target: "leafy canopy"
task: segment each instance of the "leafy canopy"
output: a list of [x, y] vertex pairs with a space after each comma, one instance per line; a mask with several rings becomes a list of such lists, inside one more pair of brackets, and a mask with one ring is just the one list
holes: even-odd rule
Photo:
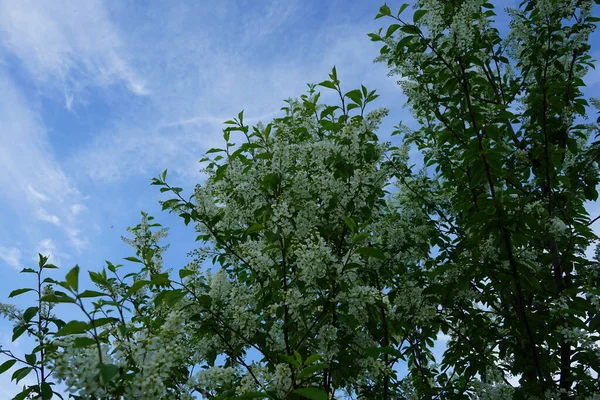
[[[34, 372], [38, 383], [24, 388], [14, 399], [59, 397], [53, 381], [62, 382], [74, 399], [253, 399], [507, 399], [598, 398], [600, 363], [600, 254], [593, 261], [585, 254], [596, 239], [586, 205], [598, 198], [600, 147], [597, 124], [585, 119], [589, 103], [582, 95], [583, 77], [593, 64], [588, 38], [595, 26], [591, 0], [530, 0], [507, 12], [511, 19], [509, 35], [501, 37], [492, 3], [476, 0], [460, 2], [418, 0], [410, 17], [405, 4], [398, 11], [382, 5], [377, 16], [391, 24], [368, 36], [382, 47], [379, 62], [385, 62], [403, 90], [419, 128], [411, 129], [401, 123], [396, 129], [397, 145], [379, 142], [376, 132], [387, 110], [369, 107], [378, 95], [365, 87], [343, 92], [335, 70], [318, 87], [338, 93], [337, 104], [322, 104], [315, 84], [300, 99], [287, 101], [282, 116], [265, 125], [246, 126], [242, 114], [225, 123], [223, 148], [209, 150], [204, 159], [207, 181], [196, 186], [191, 197], [167, 182], [167, 171], [151, 183], [174, 197], [162, 202], [163, 209], [180, 215], [185, 224], [194, 224], [199, 244], [190, 263], [175, 273], [163, 267], [161, 240], [168, 232], [146, 214], [125, 240], [137, 253], [125, 260], [140, 268], [131, 274], [110, 262], [99, 272], [88, 271], [94, 290], [84, 290], [77, 265], [60, 282], [43, 276], [52, 265], [42, 255], [37, 269], [22, 270], [36, 276], [36, 287], [15, 290], [10, 295], [36, 294], [35, 306], [22, 310], [3, 304], [0, 311], [15, 322], [13, 341], [28, 332], [37, 344], [23, 359], [5, 349], [0, 350], [9, 359], [0, 365], [0, 374], [10, 370], [16, 383]], [[52, 313], [56, 302], [81, 309], [82, 320], [63, 321]], [[409, 151], [416, 148], [424, 158], [422, 169], [410, 164]], [[434, 356], [435, 342], [448, 339], [440, 354]]]

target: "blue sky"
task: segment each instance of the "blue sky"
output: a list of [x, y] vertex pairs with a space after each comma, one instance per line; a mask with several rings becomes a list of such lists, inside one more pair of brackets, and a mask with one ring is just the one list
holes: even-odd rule
[[[17, 271], [34, 263], [38, 252], [51, 256], [51, 261], [60, 266], [59, 277], [76, 263], [84, 269], [100, 269], [106, 260], [116, 262], [132, 253], [120, 240], [126, 227], [138, 223], [142, 209], [170, 228], [170, 248], [165, 257], [167, 266], [177, 269], [187, 263], [185, 254], [194, 247], [193, 229], [184, 227], [180, 219], [161, 212], [157, 201], [162, 198], [156, 187], [149, 186], [150, 179], [168, 167], [170, 182], [190, 190], [201, 180], [198, 161], [205, 150], [221, 144], [221, 123], [244, 109], [247, 122], [268, 121], [278, 113], [284, 99], [304, 94], [307, 82], [320, 82], [335, 64], [344, 86], [348, 91], [361, 84], [382, 94], [376, 105], [392, 109], [381, 131], [385, 137], [401, 119], [410, 124], [409, 111], [403, 108], [404, 98], [383, 64], [372, 64], [380, 49], [365, 36], [386, 22], [372, 20], [381, 4], [377, 1], [309, 0], [214, 1], [66, 0], [0, 0], [0, 226], [0, 302], [12, 290], [32, 283]], [[600, 75], [593, 71], [586, 79], [590, 94], [600, 89]], [[0, 320], [0, 344], [10, 342], [11, 326]], [[0, 376], [0, 396], [12, 393], [7, 374]], [[514, 3], [506, 1], [496, 1], [497, 9]], [[599, 59], [599, 46], [593, 47], [593, 54]], [[392, 10], [402, 2], [391, 1]], [[597, 32], [592, 43], [600, 38]]]

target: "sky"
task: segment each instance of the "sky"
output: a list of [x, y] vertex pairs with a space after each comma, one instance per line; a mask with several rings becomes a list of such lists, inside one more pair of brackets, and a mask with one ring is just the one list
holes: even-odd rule
[[[400, 121], [410, 123], [411, 118], [395, 78], [388, 78], [385, 65], [372, 63], [380, 47], [365, 36], [386, 23], [374, 20], [381, 2], [330, 0], [224, 0], [220, 1], [176, 0], [166, 2], [133, 0], [0, 0], [0, 253], [0, 301], [5, 301], [11, 290], [31, 284], [30, 276], [19, 274], [21, 268], [34, 266], [39, 252], [61, 267], [57, 279], [77, 263], [84, 269], [98, 270], [109, 260], [116, 263], [133, 252], [119, 239], [126, 227], [138, 224], [142, 209], [170, 228], [165, 265], [177, 269], [188, 263], [185, 254], [194, 248], [193, 227], [184, 227], [179, 217], [160, 212], [159, 200], [164, 198], [149, 181], [168, 167], [170, 183], [190, 191], [202, 178], [198, 161], [207, 149], [220, 145], [222, 122], [244, 110], [247, 123], [267, 122], [278, 114], [284, 99], [304, 94], [308, 82], [319, 83], [335, 65], [345, 89], [351, 90], [362, 84], [382, 95], [375, 104], [392, 110], [381, 129], [384, 136]], [[0, 398], [15, 393], [7, 373], [0, 376]], [[9, 324], [0, 320], [0, 344], [9, 345], [12, 330]], [[589, 94], [600, 89], [600, 75], [598, 70], [586, 78]], [[511, 1], [496, 1], [497, 8], [513, 5]], [[594, 46], [591, 53], [600, 59], [600, 47]], [[24, 350], [22, 341], [12, 345], [18, 352]], [[390, 7], [397, 9], [401, 2], [391, 0]]]

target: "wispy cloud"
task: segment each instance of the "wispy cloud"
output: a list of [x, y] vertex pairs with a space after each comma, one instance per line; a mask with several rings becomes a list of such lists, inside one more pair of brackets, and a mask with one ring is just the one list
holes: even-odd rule
[[[384, 65], [372, 65], [378, 49], [370, 46], [366, 33], [372, 29], [369, 25], [359, 26], [352, 22], [332, 20], [322, 23], [309, 34], [293, 30], [307, 17], [307, 8], [299, 7], [297, 2], [272, 1], [263, 3], [241, 19], [236, 18], [236, 3], [224, 1], [214, 6], [205, 6], [201, 11], [184, 7], [161, 14], [161, 28], [159, 32], [134, 31], [132, 37], [141, 42], [130, 45], [139, 50], [129, 55], [153, 84], [147, 107], [120, 111], [128, 114], [103, 132], [99, 132], [87, 146], [83, 146], [69, 161], [71, 169], [79, 171], [96, 180], [113, 181], [143, 175], [150, 177], [165, 167], [185, 177], [199, 177], [199, 160], [206, 149], [222, 145], [222, 123], [244, 109], [246, 123], [267, 122], [280, 113], [284, 98], [301, 96], [306, 90], [306, 83], [323, 81], [335, 64], [346, 88], [363, 82], [372, 89], [384, 82], [398, 95], [395, 85], [387, 79]], [[193, 27], [182, 33], [180, 25], [192, 26], [187, 14], [201, 17], [203, 31], [195, 31]], [[156, 26], [157, 21], [151, 19], [138, 26]], [[156, 50], [148, 52], [149, 42]], [[209, 31], [212, 41], [205, 40]]]
[[[49, 238], [45, 238], [38, 243], [36, 248], [36, 252], [44, 256], [48, 257], [49, 261], [53, 264], [61, 265], [64, 260], [70, 258], [68, 254], [59, 251], [56, 245], [53, 240]], [[37, 254], [31, 259], [37, 261], [38, 261], [38, 257]]]
[[21, 266], [21, 253], [19, 249], [14, 247], [8, 247], [0, 246], [0, 257], [5, 263], [14, 268], [18, 270]]
[[103, 2], [99, 0], [82, 0], [75, 2], [64, 0], [43, 1], [23, 0], [16, 2], [9, 0], [0, 0], [0, 37], [5, 48], [17, 57], [36, 82], [53, 85], [64, 94], [65, 108], [71, 109], [78, 96], [88, 87], [98, 85], [103, 86], [121, 82], [134, 94], [145, 95], [149, 93], [144, 80], [132, 69], [125, 56], [127, 52], [115, 26], [111, 22]]
[[[57, 226], [69, 236], [68, 232], [78, 228], [78, 221], [76, 216], [80, 211], [82, 197], [53, 155], [46, 130], [35, 112], [30, 109], [26, 100], [6, 74], [0, 73], [0, 91], [3, 95], [3, 100], [0, 104], [0, 119], [2, 126], [0, 133], [0, 161], [3, 171], [0, 175], [0, 196], [12, 210], [23, 218], [22, 222], [31, 221], [31, 217], [40, 221]], [[80, 243], [84, 238], [74, 235], [69, 239], [75, 248], [81, 248]], [[44, 229], [41, 224], [36, 230]]]

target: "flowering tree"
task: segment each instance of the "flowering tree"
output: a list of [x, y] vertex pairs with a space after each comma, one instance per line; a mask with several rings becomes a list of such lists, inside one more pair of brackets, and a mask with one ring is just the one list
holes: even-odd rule
[[[189, 264], [175, 273], [163, 267], [161, 241], [168, 232], [146, 214], [125, 240], [137, 253], [125, 259], [141, 268], [125, 274], [122, 266], [109, 263], [101, 272], [88, 272], [95, 290], [82, 290], [76, 265], [61, 282], [44, 276], [51, 265], [43, 255], [37, 268], [22, 271], [36, 275], [36, 287], [12, 291], [11, 297], [33, 291], [38, 302], [24, 311], [4, 304], [0, 311], [15, 322], [13, 341], [28, 332], [37, 344], [23, 359], [0, 347], [7, 359], [0, 367], [0, 374], [18, 365], [12, 376], [18, 382], [33, 372], [38, 383], [25, 387], [14, 399], [60, 397], [53, 381], [63, 382], [73, 399], [319, 399], [590, 398], [598, 391], [600, 306], [600, 255], [592, 262], [584, 253], [596, 238], [584, 202], [597, 199], [599, 141], [592, 142], [599, 125], [582, 123], [587, 103], [581, 96], [582, 77], [591, 63], [587, 38], [597, 19], [591, 16], [592, 1], [525, 1], [512, 15], [511, 33], [503, 39], [493, 24], [493, 5], [480, 1], [454, 2], [430, 0], [416, 2], [411, 22], [384, 4], [378, 16], [394, 20], [387, 30], [369, 35], [382, 46], [380, 59], [398, 76], [420, 128], [412, 131], [401, 124], [395, 133], [403, 136], [399, 147], [379, 142], [375, 133], [387, 110], [366, 108], [378, 96], [365, 88], [343, 92], [335, 69], [320, 86], [338, 93], [339, 104], [323, 105], [313, 84], [301, 99], [287, 101], [283, 116], [266, 125], [246, 126], [242, 114], [224, 124], [224, 148], [209, 150], [205, 159], [207, 179], [189, 197], [166, 181], [166, 171], [152, 182], [174, 197], [161, 205], [195, 226], [200, 244]], [[58, 302], [79, 308], [83, 319], [64, 322], [52, 312]], [[416, 145], [424, 155], [425, 167], [413, 173], [407, 154]], [[441, 357], [434, 357], [434, 345], [441, 333], [449, 339]]]
[[370, 34], [372, 40], [382, 43], [380, 61], [388, 63], [391, 74], [402, 77], [399, 83], [421, 128], [414, 131], [399, 129], [405, 141], [420, 148], [427, 168], [423, 173], [412, 174], [405, 163], [391, 157], [402, 192], [424, 211], [437, 228], [431, 239], [438, 249], [436, 257], [429, 258], [426, 268], [430, 273], [426, 289], [439, 310], [429, 337], [440, 329], [451, 336], [440, 366], [429, 365], [434, 359], [427, 357], [411, 372], [413, 385], [419, 396], [451, 396], [468, 392], [475, 379], [501, 383], [511, 376], [518, 378], [519, 386], [506, 392], [517, 397], [582, 396], [599, 392], [600, 355], [597, 344], [600, 325], [598, 253], [595, 262], [585, 257], [585, 251], [596, 238], [591, 228], [593, 221], [585, 210], [585, 202], [598, 199], [600, 144], [597, 140], [598, 124], [584, 122], [588, 103], [582, 96], [583, 77], [592, 64], [587, 40], [599, 19], [592, 16], [592, 0], [557, 1], [553, 0], [522, 1], [519, 9], [506, 10], [511, 18], [509, 35], [503, 39], [494, 23], [494, 6], [486, 1], [470, 0], [464, 2], [425, 0], [418, 2], [411, 21], [401, 17], [406, 5], [396, 13], [384, 4], [378, 16], [392, 20], [385, 33]]
[[[163, 209], [178, 213], [186, 224], [194, 222], [203, 246], [195, 252], [195, 260], [179, 271], [177, 281], [162, 267], [160, 240], [166, 233], [144, 213], [141, 225], [131, 229], [134, 238], [126, 240], [137, 252], [126, 260], [143, 265], [140, 272], [121, 276], [119, 265], [108, 264], [107, 270], [89, 273], [98, 290], [79, 291], [78, 266], [71, 270], [63, 283], [46, 278], [45, 283], [61, 286], [61, 291], [49, 288], [39, 301], [73, 303], [80, 308], [88, 320], [65, 323], [38, 312], [40, 319], [53, 321], [58, 330], [37, 329], [28, 317], [16, 316], [15, 338], [28, 329], [41, 338], [38, 350], [45, 349], [44, 359], [34, 360], [14, 380], [45, 366], [78, 398], [188, 399], [198, 395], [208, 398], [324, 399], [356, 394], [369, 398], [390, 397], [397, 377], [392, 367], [403, 357], [397, 347], [399, 334], [412, 335], [402, 316], [408, 314], [419, 291], [414, 282], [405, 282], [402, 276], [428, 254], [427, 223], [423, 215], [399, 211], [397, 200], [384, 194], [393, 172], [383, 158], [390, 145], [378, 142], [374, 133], [387, 110], [367, 111], [366, 106], [378, 96], [365, 88], [342, 93], [335, 69], [322, 85], [339, 93], [340, 105], [321, 105], [314, 85], [299, 101], [288, 101], [284, 116], [267, 125], [245, 126], [242, 113], [224, 129], [225, 148], [208, 150], [207, 182], [197, 186], [191, 199], [182, 198], [182, 190], [166, 183], [166, 172], [152, 183], [177, 196], [163, 203]], [[23, 391], [49, 397], [47, 377], [41, 374], [39, 383]], [[199, 267], [208, 256], [218, 269], [213, 273]], [[236, 135], [244, 144], [235, 145], [231, 138]], [[38, 276], [48, 267], [42, 259]], [[3, 365], [4, 371], [13, 364], [14, 359]], [[398, 286], [410, 290], [401, 295]], [[85, 299], [95, 299], [90, 306]]]

